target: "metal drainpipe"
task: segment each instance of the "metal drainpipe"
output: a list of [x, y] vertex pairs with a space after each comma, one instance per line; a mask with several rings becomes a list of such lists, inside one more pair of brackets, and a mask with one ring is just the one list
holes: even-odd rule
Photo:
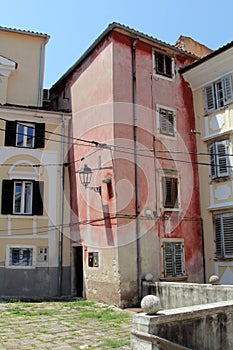
[[63, 252], [62, 254], [63, 246], [63, 231], [64, 211], [64, 160], [64, 115], [62, 115], [61, 118], [61, 135], [60, 166], [60, 217], [59, 232], [59, 236], [58, 257], [58, 295], [61, 296], [62, 294], [62, 264]]
[[137, 114], [136, 105], [137, 101], [136, 96], [136, 44], [139, 39], [138, 37], [132, 42], [132, 71], [133, 105], [133, 119], [134, 141], [134, 152], [135, 174], [135, 184], [136, 190], [135, 192], [136, 196], [135, 200], [136, 212], [136, 240], [137, 246], [136, 244], [137, 254], [137, 270], [138, 292], [138, 303], [140, 303], [142, 298], [141, 271], [141, 257], [140, 234], [140, 196], [138, 162], [138, 127]]
[[44, 58], [45, 48], [45, 44], [43, 43], [41, 44], [40, 55], [40, 59], [39, 76], [39, 84], [38, 95], [38, 99], [37, 104], [39, 108], [42, 105], [41, 96], [43, 85], [43, 66]]

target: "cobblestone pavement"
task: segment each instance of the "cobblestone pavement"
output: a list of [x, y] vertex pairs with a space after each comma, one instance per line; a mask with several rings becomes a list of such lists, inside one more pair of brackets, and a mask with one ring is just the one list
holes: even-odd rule
[[102, 304], [85, 301], [76, 301], [74, 302], [53, 302], [31, 303], [23, 303], [19, 302], [13, 303], [0, 303], [0, 350], [12, 350], [51, 349], [57, 350], [80, 349], [85, 349], [89, 350], [96, 349], [111, 349], [126, 350], [130, 349], [130, 334], [133, 312], [128, 310], [120, 310], [116, 308]]

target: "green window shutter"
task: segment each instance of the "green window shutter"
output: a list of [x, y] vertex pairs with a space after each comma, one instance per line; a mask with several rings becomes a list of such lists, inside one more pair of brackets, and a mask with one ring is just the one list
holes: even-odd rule
[[165, 242], [163, 245], [163, 251], [164, 271], [164, 277], [180, 277], [184, 275], [184, 255], [183, 244], [180, 242]]
[[173, 253], [172, 244], [170, 243], [164, 243], [163, 249], [164, 265], [164, 277], [174, 277], [174, 266]]
[[14, 182], [11, 180], [2, 180], [2, 200], [1, 213], [4, 214], [12, 214], [13, 212], [13, 198], [14, 186]]
[[34, 147], [37, 148], [44, 148], [45, 142], [45, 123], [36, 123], [35, 126], [35, 143]]
[[34, 181], [33, 184], [33, 201], [32, 214], [35, 215], [43, 215], [43, 203], [44, 187], [44, 183], [40, 181]]
[[217, 258], [221, 258], [223, 254], [222, 253], [222, 233], [221, 235], [222, 229], [221, 216], [215, 216], [214, 220], [215, 234], [215, 238], [216, 256]]
[[5, 130], [5, 146], [15, 146], [16, 140], [16, 122], [14, 121], [6, 121]]

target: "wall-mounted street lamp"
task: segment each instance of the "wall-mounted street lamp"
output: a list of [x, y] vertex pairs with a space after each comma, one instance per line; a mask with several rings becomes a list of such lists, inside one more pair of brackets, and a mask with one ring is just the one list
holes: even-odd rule
[[88, 185], [90, 184], [92, 176], [92, 169], [85, 164], [79, 171], [79, 176], [81, 184], [86, 188], [84, 189], [88, 188], [93, 190], [101, 195], [101, 186], [95, 187], [89, 187]]

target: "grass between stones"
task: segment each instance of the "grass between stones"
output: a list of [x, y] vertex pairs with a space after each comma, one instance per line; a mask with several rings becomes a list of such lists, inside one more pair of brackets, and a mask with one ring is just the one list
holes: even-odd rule
[[12, 343], [17, 350], [24, 349], [85, 349], [89, 350], [96, 349], [116, 349], [130, 344], [130, 334], [132, 319], [132, 314], [126, 311], [95, 302], [81, 300], [72, 302], [53, 302], [31, 303], [20, 302], [12, 303], [0, 303], [0, 349], [12, 349]]

